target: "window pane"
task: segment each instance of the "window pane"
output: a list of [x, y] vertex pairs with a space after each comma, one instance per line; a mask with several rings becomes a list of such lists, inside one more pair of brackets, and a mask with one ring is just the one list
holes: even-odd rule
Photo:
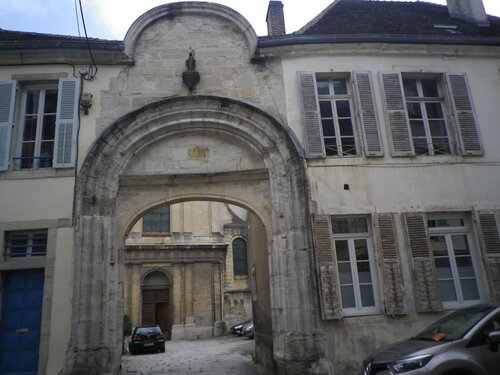
[[335, 95], [347, 95], [348, 93], [346, 82], [346, 80], [344, 79], [333, 79], [333, 86]]
[[32, 255], [35, 256], [42, 256], [46, 254], [47, 248], [47, 234], [45, 233], [35, 233], [33, 237]]
[[333, 113], [331, 103], [330, 101], [319, 101], [321, 117], [324, 118], [333, 118]]
[[452, 238], [452, 242], [454, 250], [455, 255], [457, 256], [462, 255], [466, 255], [470, 254], [469, 245], [468, 246], [467, 236], [465, 235], [453, 235]]
[[344, 137], [341, 139], [343, 154], [346, 155], [356, 155], [356, 152], [355, 141], [353, 137]]
[[451, 268], [450, 263], [448, 258], [437, 258], [436, 260], [435, 258], [435, 263], [437, 274], [437, 278], [440, 279], [448, 279], [453, 277]]
[[336, 104], [337, 114], [339, 118], [342, 117], [351, 117], [350, 105], [348, 100], [339, 100], [335, 101]]
[[57, 109], [57, 89], [52, 89], [50, 90], [46, 90], [45, 102], [44, 109], [44, 113], [56, 113]]
[[446, 218], [442, 219], [432, 219], [428, 220], [428, 225], [430, 228], [445, 227], [463, 227], [464, 225], [464, 220], [461, 218]]
[[450, 255], [448, 253], [445, 237], [443, 236], [430, 236], [430, 240], [431, 248], [435, 257], [446, 256]]
[[54, 141], [49, 141], [51, 142], [42, 142], [40, 151], [39, 166], [41, 168], [48, 168], [52, 167], [53, 153]]
[[360, 218], [332, 218], [332, 227], [333, 233], [341, 234], [342, 233], [368, 233], [367, 219], [362, 217]]
[[371, 285], [363, 285], [360, 287], [362, 307], [363, 306], [364, 307], [375, 306], [375, 301], [374, 296], [373, 289]]
[[355, 307], [355, 303], [354, 290], [352, 286], [341, 286], [342, 306], [344, 308], [350, 308]]
[[169, 206], [165, 206], [149, 214], [148, 214], [143, 217], [143, 232], [169, 232], [170, 228], [169, 218]]
[[475, 279], [466, 279], [460, 281], [462, 290], [462, 293], [465, 301], [472, 300], [478, 300], [481, 298], [480, 297], [476, 281]]
[[327, 157], [328, 156], [337, 156], [338, 154], [338, 148], [335, 137], [331, 137], [329, 138], [324, 138], [325, 148]]
[[360, 284], [371, 284], [372, 282], [370, 267], [370, 266], [369, 262], [357, 262], [358, 279]]
[[422, 115], [420, 103], [415, 103], [407, 102], [407, 109], [410, 120], [411, 119], [415, 118], [420, 119], [422, 118]]
[[444, 302], [453, 301], [457, 301], [457, 297], [453, 281], [451, 280], [447, 280], [443, 281], [438, 281], [439, 288], [442, 301]]
[[435, 79], [421, 79], [423, 94], [424, 97], [439, 97], [439, 92], [437, 82]]
[[318, 95], [328, 95], [330, 94], [328, 80], [319, 80], [318, 79], [317, 84]]
[[444, 118], [441, 103], [429, 102], [431, 103], [425, 103], [426, 110], [427, 114], [428, 119], [440, 119]]
[[348, 245], [348, 241], [346, 240], [336, 240], [335, 243], [336, 253], [337, 257], [337, 261], [341, 262], [344, 261], [349, 261], [350, 259]]
[[425, 137], [426, 135], [423, 121], [413, 120], [410, 121], [411, 129], [413, 137]]
[[323, 136], [331, 136], [335, 137], [335, 132], [334, 123], [333, 119], [324, 119], [322, 120]]
[[425, 138], [421, 139], [422, 138], [414, 138], [413, 141], [416, 155], [427, 155], [429, 154], [429, 150], [428, 146], [427, 141]]
[[416, 79], [403, 79], [403, 84], [405, 96], [410, 97], [415, 97], [419, 96], [418, 94], [417, 83]]
[[41, 140], [53, 140], [55, 137], [55, 129], [56, 115], [45, 115], [43, 118], [42, 136]]
[[445, 122], [444, 120], [432, 120], [430, 121], [429, 122], [429, 126], [431, 134], [434, 137], [447, 137], [447, 132]]
[[449, 142], [447, 138], [433, 138], [432, 143], [435, 155], [450, 155], [451, 153]]
[[39, 101], [40, 92], [37, 90], [31, 90], [27, 91], [26, 99], [26, 103], [25, 114], [36, 114], [38, 113]]
[[457, 258], [456, 259], [457, 267], [459, 275], [460, 278], [473, 277], [475, 277], [474, 268], [473, 269], [472, 259], [469, 257], [459, 257]]
[[26, 256], [28, 249], [28, 235], [11, 235], [7, 242], [8, 244], [6, 251], [7, 255], [13, 257], [22, 256]]
[[242, 239], [238, 238], [233, 241], [232, 245], [233, 253], [233, 269], [234, 275], [248, 275], [247, 256], [247, 249], [246, 242]]
[[339, 119], [338, 122], [339, 122], [340, 134], [343, 136], [352, 136], [353, 134], [353, 128], [352, 124], [351, 119]]
[[369, 259], [368, 256], [368, 250], [367, 243], [366, 239], [356, 239], [354, 242], [355, 246], [356, 260], [361, 261], [359, 260], [363, 260], [367, 261]]
[[341, 285], [348, 284], [352, 284], [353, 280], [352, 276], [350, 263], [339, 263], [338, 265], [339, 279]]
[[34, 141], [36, 138], [37, 120], [37, 116], [35, 115], [29, 115], [31, 116], [26, 116], [24, 124], [23, 139], [23, 141]]

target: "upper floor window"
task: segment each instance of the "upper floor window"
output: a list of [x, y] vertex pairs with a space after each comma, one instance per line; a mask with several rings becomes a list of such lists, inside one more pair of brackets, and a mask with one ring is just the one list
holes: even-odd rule
[[233, 271], [235, 276], [248, 276], [247, 246], [246, 241], [240, 238], [238, 238], [233, 241], [232, 245], [233, 257]]
[[170, 206], [165, 206], [154, 211], [148, 214], [143, 217], [143, 233], [148, 234], [163, 234], [170, 233]]
[[333, 239], [338, 271], [342, 308], [345, 315], [355, 315], [378, 312], [376, 293], [376, 281], [374, 272], [375, 268], [374, 256], [372, 246], [372, 238], [370, 229], [368, 225], [368, 218], [364, 217], [332, 217], [331, 221], [332, 227]]
[[417, 73], [381, 72], [380, 76], [384, 97], [384, 101], [391, 154], [397, 156], [429, 155], [429, 156], [453, 154], [459, 152], [463, 155], [483, 155], [483, 151], [467, 77], [464, 73], [431, 74]]
[[451, 154], [450, 140], [448, 134], [443, 106], [444, 104], [444, 97], [439, 86], [437, 79], [431, 78], [426, 79], [420, 78], [403, 78], [403, 84], [408, 115], [410, 123], [411, 133], [414, 150], [416, 155], [436, 155]]
[[23, 94], [23, 98], [21, 122], [22, 125], [21, 130], [20, 156], [13, 159], [17, 162], [16, 169], [47, 168], [51, 168], [53, 164], [55, 133], [57, 106], [57, 86], [49, 86], [45, 87], [34, 87], [24, 90]]
[[73, 167], [76, 159], [76, 149], [80, 88], [80, 79], [59, 79], [59, 81], [45, 84], [34, 85], [22, 84], [16, 81], [6, 81], [0, 82], [0, 171], [12, 169], [63, 168]]
[[317, 79], [317, 89], [319, 100], [320, 113], [325, 151], [327, 156], [352, 156], [357, 155], [352, 112], [352, 95], [346, 78], [321, 79]]
[[4, 255], [9, 258], [42, 256], [46, 255], [47, 249], [47, 230], [40, 230], [36, 231], [14, 231], [6, 233], [6, 242]]
[[316, 158], [329, 156], [344, 157], [360, 156], [363, 152], [364, 156], [383, 156], [383, 151], [372, 86], [371, 76], [370, 72], [333, 73], [297, 72], [301, 97], [302, 122], [304, 127], [304, 147], [308, 158]]

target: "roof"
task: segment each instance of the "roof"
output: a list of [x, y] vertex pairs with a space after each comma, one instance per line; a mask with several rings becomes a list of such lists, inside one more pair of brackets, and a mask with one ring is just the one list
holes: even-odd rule
[[337, 0], [295, 34], [310, 35], [332, 35], [344, 34], [357, 35], [361, 34], [370, 35], [378, 34], [383, 35], [451, 36], [466, 37], [500, 37], [500, 18], [489, 16], [490, 26], [479, 26], [472, 23], [450, 17], [447, 6], [424, 2], [381, 1], [363, 0]]

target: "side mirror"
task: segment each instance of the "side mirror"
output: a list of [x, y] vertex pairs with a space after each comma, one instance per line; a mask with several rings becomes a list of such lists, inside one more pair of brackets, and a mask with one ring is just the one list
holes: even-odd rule
[[496, 344], [500, 343], [500, 330], [496, 330], [498, 331], [491, 331], [488, 335], [488, 336], [491, 341], [491, 343], [496, 343]]

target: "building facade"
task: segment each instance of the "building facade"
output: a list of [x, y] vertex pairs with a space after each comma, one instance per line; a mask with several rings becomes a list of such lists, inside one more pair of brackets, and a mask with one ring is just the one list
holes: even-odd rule
[[[47, 374], [118, 374], [121, 360], [123, 313], [137, 321], [164, 324], [172, 339], [204, 337], [222, 333], [223, 327], [247, 313], [251, 298], [255, 330], [256, 353], [280, 374], [357, 374], [364, 357], [380, 346], [411, 335], [447, 311], [480, 302], [500, 300], [500, 152], [498, 148], [500, 20], [485, 14], [480, 0], [448, 0], [448, 7], [425, 3], [337, 0], [299, 31], [286, 35], [281, 1], [270, 1], [267, 17], [269, 36], [258, 37], [246, 19], [230, 8], [216, 4], [192, 2], [165, 4], [146, 12], [132, 24], [123, 42], [98, 40], [0, 30], [0, 237], [5, 249], [0, 265], [2, 285], [1, 370]], [[196, 216], [173, 215], [170, 234], [144, 228], [144, 219], [164, 206], [180, 212], [198, 204], [221, 215], [206, 215], [201, 236], [194, 240]], [[248, 279], [236, 279], [228, 246], [239, 238], [248, 240]], [[228, 208], [235, 205], [248, 212], [245, 233]], [[6, 350], [5, 337], [21, 338], [25, 349]], [[28, 315], [30, 325], [13, 317]]]

